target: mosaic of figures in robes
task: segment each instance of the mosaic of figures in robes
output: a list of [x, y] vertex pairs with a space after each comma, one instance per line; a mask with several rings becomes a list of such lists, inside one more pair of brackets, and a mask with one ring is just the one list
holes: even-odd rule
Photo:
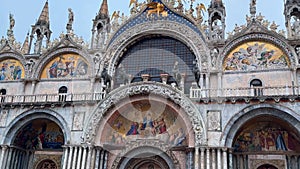
[[236, 138], [233, 147], [234, 147], [234, 151], [239, 152], [265, 151], [299, 151], [300, 147], [299, 146], [299, 141], [297, 141], [296, 134], [294, 134], [288, 130], [284, 129], [282, 126], [269, 124], [271, 123], [270, 122], [267, 122], [263, 123], [259, 123], [261, 124], [256, 123], [250, 127], [247, 128], [240, 132]]
[[87, 75], [88, 71], [88, 65], [84, 59], [80, 56], [76, 54], [65, 54], [59, 56], [55, 58], [47, 64], [42, 73], [41, 79], [42, 78], [77, 78], [84, 77]]
[[19, 131], [15, 137], [14, 144], [14, 145], [25, 149], [34, 149], [38, 150], [45, 149], [59, 149], [63, 148], [61, 147], [64, 143], [64, 138], [63, 133], [59, 126], [55, 123], [49, 120], [45, 119], [36, 119], [38, 120], [34, 120], [28, 124]]
[[286, 68], [290, 66], [289, 60], [285, 54], [279, 48], [272, 44], [264, 42], [254, 41], [256, 42], [250, 42], [240, 45], [230, 52], [230, 53], [225, 60], [223, 65], [224, 69], [224, 70], [231, 71], [237, 70], [241, 71], [254, 70], [273, 69], [280, 68]]
[[110, 144], [114, 144], [119, 145], [131, 140], [147, 138], [151, 139], [159, 139], [173, 146], [182, 146], [187, 145], [188, 139], [188, 134], [186, 130], [184, 125], [184, 121], [180, 118], [176, 112], [169, 107], [162, 103], [154, 101], [139, 101], [122, 107], [112, 115], [105, 126], [104, 133], [101, 141]]
[[24, 77], [25, 74], [24, 69], [22, 65], [18, 60], [14, 59], [5, 59], [7, 60], [0, 61], [0, 65], [1, 69], [0, 74], [0, 81], [3, 80], [19, 80]]

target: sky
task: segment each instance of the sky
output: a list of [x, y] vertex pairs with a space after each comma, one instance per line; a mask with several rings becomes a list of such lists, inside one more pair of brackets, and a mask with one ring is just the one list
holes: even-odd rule
[[[80, 37], [83, 37], [86, 41], [90, 41], [91, 36], [92, 22], [99, 10], [102, 2], [102, 0], [86, 0], [82, 1], [72, 0], [48, 0], [49, 4], [50, 28], [52, 32], [51, 39], [52, 40], [59, 37], [62, 32], [66, 33], [66, 26], [68, 18], [68, 8], [72, 8], [74, 15], [73, 29], [75, 34]], [[14, 34], [17, 41], [23, 43], [27, 33], [31, 31], [31, 25], [34, 25], [39, 16], [46, 1], [47, 0], [0, 0], [0, 37], [6, 37], [7, 31], [9, 27], [9, 13], [13, 14], [15, 21]], [[235, 24], [242, 25], [246, 23], [245, 15], [250, 13], [249, 10], [249, 6], [250, 0], [223, 0], [226, 7], [226, 32], [233, 31]], [[279, 29], [286, 29], [284, 24], [285, 20], [283, 13], [284, 5], [284, 0], [257, 0], [257, 14], [260, 12], [269, 22], [274, 21], [280, 26]], [[116, 10], [120, 10], [120, 13], [124, 12], [128, 17], [129, 13], [129, 0], [108, 0], [109, 11], [110, 15]], [[211, 0], [196, 0], [195, 4], [200, 3], [204, 3], [207, 7]], [[206, 20], [208, 15], [206, 12], [204, 16]], [[142, 3], [142, 0], [138, 1]]]

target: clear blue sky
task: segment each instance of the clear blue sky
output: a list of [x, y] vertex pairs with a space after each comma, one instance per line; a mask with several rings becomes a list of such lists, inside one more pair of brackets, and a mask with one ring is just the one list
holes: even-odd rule
[[[50, 24], [52, 32], [51, 39], [58, 38], [61, 32], [66, 32], [66, 26], [68, 15], [68, 8], [72, 8], [75, 16], [75, 20], [73, 24], [73, 28], [76, 35], [81, 36], [86, 40], [90, 42], [92, 23], [92, 19], [95, 17], [99, 10], [102, 0], [86, 0], [82, 1], [72, 0], [49, 0]], [[31, 31], [31, 25], [35, 24], [36, 20], [37, 20], [46, 1], [47, 0], [0, 0], [0, 36], [6, 36], [6, 33], [9, 26], [9, 13], [13, 14], [16, 22], [14, 30], [15, 37], [18, 41], [23, 43], [25, 37], [28, 31]], [[235, 23], [241, 25], [246, 23], [245, 15], [249, 13], [249, 6], [250, 0], [223, 0], [226, 7], [226, 32], [233, 30]], [[284, 6], [283, 0], [257, 0], [257, 13], [261, 12], [269, 21], [276, 21], [276, 23], [280, 25], [280, 29], [285, 29], [283, 12]], [[116, 9], [128, 15], [129, 13], [129, 0], [108, 0], [110, 16]], [[211, 0], [196, 0], [196, 3], [202, 2], [207, 6]], [[206, 13], [204, 17], [208, 17]]]

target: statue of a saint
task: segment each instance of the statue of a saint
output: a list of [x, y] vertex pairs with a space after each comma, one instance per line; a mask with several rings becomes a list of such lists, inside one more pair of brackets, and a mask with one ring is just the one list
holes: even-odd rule
[[10, 24], [10, 28], [8, 29], [12, 30], [13, 29], [15, 25], [15, 21], [12, 14], [9, 15]]

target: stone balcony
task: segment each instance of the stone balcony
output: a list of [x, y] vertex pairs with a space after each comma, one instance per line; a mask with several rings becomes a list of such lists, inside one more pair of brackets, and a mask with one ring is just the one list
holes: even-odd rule
[[77, 94], [65, 93], [67, 94], [62, 93], [60, 94], [46, 94], [26, 95], [1, 95], [0, 98], [0, 103], [2, 107], [5, 106], [11, 106], [18, 105], [22, 106], [31, 105], [45, 105], [43, 106], [49, 105], [53, 106], [58, 105], [63, 105], [73, 103], [81, 103], [79, 102], [88, 103], [93, 103], [97, 102], [101, 100], [105, 97], [105, 93], [85, 93]]
[[251, 100], [260, 100], [258, 101], [263, 102], [266, 100], [271, 99], [275, 101], [275, 102], [279, 102], [282, 99], [293, 101], [296, 99], [300, 100], [299, 94], [300, 92], [300, 86], [285, 86], [263, 87], [258, 87], [238, 88], [234, 88], [212, 89], [201, 89], [194, 86], [193, 85], [190, 89], [190, 98], [193, 100], [199, 100], [204, 102], [215, 101], [219, 102], [226, 101], [230, 101], [234, 103], [238, 100], [242, 100], [246, 102], [248, 102]]
[[[247, 102], [251, 100], [258, 100], [263, 103], [266, 100], [271, 99], [277, 102], [283, 99], [291, 101], [300, 100], [299, 93], [300, 95], [300, 86], [288, 86], [266, 87], [244, 88], [235, 88], [213, 89], [201, 89], [197, 87], [193, 86], [190, 89], [189, 98], [195, 101], [202, 101], [206, 103], [214, 101], [221, 102], [226, 101], [230, 101], [234, 103], [239, 100]], [[83, 93], [77, 94], [71, 93], [61, 94], [47, 94], [25, 95], [0, 95], [0, 102], [1, 106], [28, 105], [63, 105], [73, 103], [96, 103], [100, 101], [105, 98], [105, 93]], [[151, 83], [151, 85], [155, 85], [155, 83]], [[127, 85], [122, 87], [128, 87]]]

